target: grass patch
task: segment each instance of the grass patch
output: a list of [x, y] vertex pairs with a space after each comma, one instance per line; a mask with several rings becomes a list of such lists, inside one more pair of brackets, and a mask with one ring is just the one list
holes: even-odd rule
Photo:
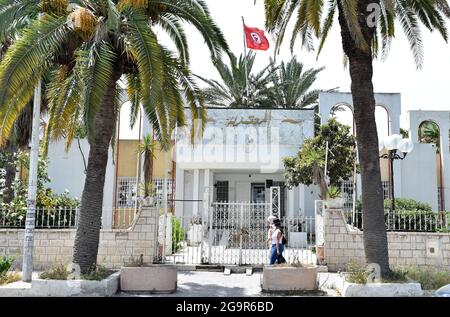
[[101, 265], [97, 265], [95, 268], [88, 273], [86, 274], [82, 274], [81, 278], [85, 280], [93, 280], [100, 281], [106, 278], [112, 274], [114, 272], [113, 271], [108, 269], [105, 267]]
[[347, 265], [347, 271], [345, 275], [346, 280], [351, 283], [364, 284], [366, 284], [368, 280], [369, 274], [366, 270], [366, 268], [354, 260], [351, 260]]
[[[68, 280], [70, 275], [72, 274], [65, 265], [61, 264], [53, 267], [41, 273], [40, 278], [50, 280]], [[91, 280], [100, 281], [106, 278], [114, 272], [101, 265], [97, 265], [87, 273], [81, 275], [79, 279], [84, 280]]]
[[67, 280], [69, 276], [71, 273], [62, 263], [58, 265], [48, 269], [41, 273], [39, 277], [42, 279], [51, 280]]
[[408, 280], [414, 281], [420, 283], [423, 290], [435, 290], [440, 288], [450, 283], [450, 270], [445, 268], [441, 268], [439, 269], [431, 267], [406, 267], [404, 268], [397, 269], [393, 272], [401, 272], [405, 275]]
[[17, 272], [13, 272], [11, 273], [5, 274], [1, 276], [0, 277], [0, 285], [4, 285], [15, 282], [19, 281], [22, 279], [21, 275]]
[[407, 275], [407, 273], [406, 271], [401, 269], [396, 269], [398, 270], [393, 270], [386, 276], [382, 278], [382, 283], [404, 283], [411, 282]]

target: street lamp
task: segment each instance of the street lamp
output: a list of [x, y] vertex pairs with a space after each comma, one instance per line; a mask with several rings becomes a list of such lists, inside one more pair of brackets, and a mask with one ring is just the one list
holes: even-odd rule
[[[380, 141], [379, 148], [380, 152], [384, 148], [388, 150], [388, 153], [381, 155], [380, 158], [387, 159], [389, 160], [391, 176], [390, 174], [390, 191], [391, 207], [391, 211], [395, 211], [394, 190], [394, 180], [393, 161], [396, 159], [404, 160], [406, 156], [409, 153], [413, 150], [414, 146], [412, 141], [408, 139], [403, 139], [401, 135], [396, 134], [388, 136], [385, 140]], [[401, 156], [398, 151], [404, 155]]]

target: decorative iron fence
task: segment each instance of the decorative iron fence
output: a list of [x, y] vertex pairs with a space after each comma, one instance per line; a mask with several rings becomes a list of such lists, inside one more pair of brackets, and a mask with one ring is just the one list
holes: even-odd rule
[[[270, 213], [270, 204], [264, 203], [236, 202], [216, 203], [209, 208], [209, 213], [204, 213], [203, 217], [189, 216], [185, 217], [167, 216], [166, 221], [172, 222], [166, 226], [166, 234], [159, 232], [160, 241], [165, 235], [164, 245], [159, 241], [157, 260], [161, 262], [184, 264], [211, 264], [262, 265], [268, 263], [269, 256], [268, 225], [266, 220]], [[288, 241], [285, 249], [284, 256], [288, 262], [317, 263], [313, 247], [315, 246], [314, 217], [283, 217], [282, 224]], [[159, 231], [164, 230], [160, 220]]]
[[[125, 209], [132, 208], [136, 208], [136, 202], [138, 189], [137, 184], [137, 177], [118, 177], [118, 187], [116, 193], [116, 207], [120, 209], [124, 208]], [[153, 178], [153, 193], [157, 199], [162, 200], [164, 195], [164, 184], [165, 180], [161, 178]], [[167, 179], [167, 196], [169, 203], [169, 207], [170, 209], [173, 199], [175, 190], [174, 186], [175, 184], [172, 179]]]
[[[44, 208], [40, 207], [36, 208], [35, 221], [35, 229], [60, 229], [75, 228], [77, 225], [79, 208]], [[12, 209], [0, 209], [0, 228], [25, 228], [26, 213], [27, 209], [10, 210]]]
[[[387, 231], [399, 231], [422, 232], [445, 232], [450, 230], [450, 212], [417, 211], [396, 210], [394, 211], [385, 211], [385, 225]], [[356, 211], [354, 215], [351, 211], [343, 211], [348, 224], [353, 226], [363, 231], [363, 213], [360, 211]]]

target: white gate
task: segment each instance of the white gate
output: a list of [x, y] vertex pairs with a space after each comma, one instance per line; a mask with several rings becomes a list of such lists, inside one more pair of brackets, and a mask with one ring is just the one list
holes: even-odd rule
[[[203, 218], [195, 217], [182, 218], [175, 216], [171, 217], [166, 228], [166, 237], [165, 246], [171, 245], [162, 257], [162, 247], [156, 249], [160, 252], [156, 258], [166, 263], [183, 264], [247, 265], [259, 266], [268, 263], [269, 257], [268, 225], [266, 219], [271, 213], [272, 205], [269, 203], [231, 202], [214, 202], [208, 212]], [[282, 224], [288, 242], [285, 248], [284, 257], [290, 263], [299, 262], [305, 264], [316, 264], [315, 247], [315, 224], [314, 217], [301, 217], [283, 217]], [[168, 229], [172, 234], [167, 234]], [[164, 233], [158, 236], [163, 237]]]

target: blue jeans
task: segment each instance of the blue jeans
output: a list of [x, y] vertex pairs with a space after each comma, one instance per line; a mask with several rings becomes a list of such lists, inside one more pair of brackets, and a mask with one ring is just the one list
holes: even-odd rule
[[[271, 251], [270, 261], [270, 265], [276, 264], [274, 263], [277, 262], [277, 249], [276, 244], [272, 244]], [[280, 255], [282, 255], [284, 250], [284, 245], [282, 244], [279, 245]]]

